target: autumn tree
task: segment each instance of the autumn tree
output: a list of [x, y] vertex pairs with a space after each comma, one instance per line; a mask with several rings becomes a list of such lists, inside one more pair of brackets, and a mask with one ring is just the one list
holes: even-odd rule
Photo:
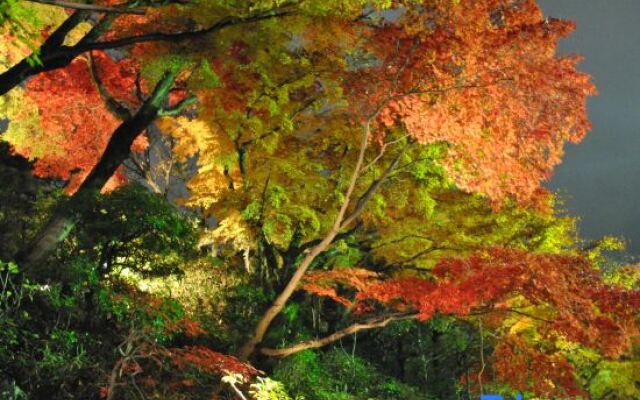
[[[63, 110], [55, 102], [48, 102], [53, 108], [41, 107], [43, 129], [50, 127], [59, 128], [55, 121], [64, 121], [62, 134], [69, 132], [63, 128], [87, 134], [98, 131], [102, 141], [89, 136], [90, 142], [72, 141], [87, 158], [73, 158], [70, 165], [65, 165], [65, 158], [72, 154], [63, 146], [71, 144], [66, 139], [46, 136], [53, 140], [40, 155], [34, 146], [37, 142], [37, 130], [27, 129], [28, 138], [24, 138], [24, 127], [18, 127], [19, 135], [16, 150], [39, 159], [37, 172], [42, 176], [70, 179], [72, 173], [78, 174], [80, 182], [72, 183], [69, 190], [73, 192], [78, 188], [75, 198], [80, 198], [89, 192], [102, 189], [128, 155], [130, 148], [138, 137], [156, 117], [159, 112], [178, 113], [194, 101], [190, 98], [177, 98], [173, 105], [168, 105], [170, 92], [179, 72], [179, 66], [170, 67], [157, 79], [146, 93], [129, 78], [136, 76], [129, 69], [121, 77], [113, 68], [118, 66], [112, 62], [111, 71], [107, 73], [109, 80], [104, 86], [100, 80], [95, 82], [98, 87], [94, 87], [89, 78], [89, 69], [94, 73], [94, 81], [99, 70], [76, 57], [91, 50], [116, 48], [141, 41], [158, 40], [158, 36], [134, 36], [108, 44], [106, 40], [99, 43], [94, 41], [105, 34], [117, 14], [102, 9], [102, 18], [93, 26], [87, 26], [85, 21], [92, 15], [86, 10], [77, 10], [50, 33], [38, 50], [37, 55], [40, 59], [36, 62], [28, 57], [9, 67], [0, 77], [4, 94], [30, 76], [52, 70], [38, 82], [34, 81], [33, 96], [50, 90], [63, 89], [67, 85], [72, 92], [76, 90], [79, 97], [71, 109]], [[39, 262], [66, 236], [65, 232], [73, 225], [73, 218], [68, 209], [56, 213], [31, 244], [18, 257], [27, 268]], [[231, 25], [247, 21], [242, 16], [215, 22], [212, 27], [195, 32], [182, 32], [165, 36], [160, 33], [160, 40], [177, 40], [204, 35]], [[92, 124], [84, 113], [95, 110], [98, 104], [102, 105], [99, 94], [114, 100], [106, 103], [124, 120], [119, 126], [115, 122], [114, 117], [105, 112], [98, 115], [105, 120], [100, 124]], [[122, 89], [137, 89], [140, 106], [135, 113], [125, 114], [126, 106], [135, 107], [135, 102], [122, 105], [116, 95], [122, 94]], [[67, 82], [69, 69], [75, 70], [80, 79], [76, 82]], [[259, 20], [273, 15], [255, 15], [248, 20]], [[14, 117], [14, 124], [20, 124], [22, 119]], [[110, 89], [119, 89], [119, 93], [109, 93]], [[124, 100], [130, 100], [134, 94], [129, 93]], [[58, 149], [52, 146], [57, 141]]]
[[[496, 206], [510, 197], [522, 203], [533, 202], [540, 195], [539, 182], [546, 178], [559, 159], [564, 141], [579, 139], [589, 126], [584, 111], [584, 99], [593, 89], [587, 77], [573, 70], [575, 60], [554, 58], [554, 42], [571, 27], [564, 22], [543, 20], [536, 4], [528, 2], [517, 7], [492, 4], [481, 4], [435, 7], [433, 14], [407, 10], [398, 23], [380, 16], [378, 21], [355, 27], [354, 36], [360, 39], [361, 47], [351, 45], [347, 62], [348, 73], [343, 85], [346, 103], [344, 108], [334, 108], [334, 125], [343, 115], [345, 131], [360, 132], [361, 143], [351, 145], [359, 149], [341, 200], [335, 204], [333, 221], [300, 261], [288, 284], [261, 321], [254, 336], [240, 353], [246, 357], [262, 339], [271, 322], [283, 307], [316, 257], [328, 248], [339, 233], [352, 226], [365, 212], [367, 204], [395, 172], [414, 142], [421, 144], [446, 144], [446, 153], [439, 161], [449, 178], [461, 189], [483, 192]], [[559, 92], [557, 86], [549, 80], [550, 69], [567, 71], [556, 75], [562, 83], [573, 86]], [[370, 142], [377, 143], [378, 154], [366, 152]], [[394, 143], [399, 148], [393, 152], [387, 151]], [[540, 131], [548, 131], [554, 134], [540, 136]], [[576, 79], [561, 79], [569, 73]], [[317, 113], [310, 113], [312, 122]]]
[[[72, 204], [59, 210], [18, 258], [26, 268], [42, 263], [78, 219], [74, 206], [102, 189], [135, 150], [145, 150], [144, 133], [151, 125], [169, 138], [172, 162], [196, 165], [183, 203], [220, 222], [201, 239], [201, 246], [214, 246], [229, 253], [250, 273], [275, 274], [274, 299], [237, 355], [245, 361], [257, 351], [276, 318], [303, 283], [310, 292], [336, 299], [363, 319], [331, 336], [285, 349], [260, 348], [263, 354], [280, 355], [324, 345], [359, 330], [384, 326], [398, 319], [428, 319], [439, 313], [469, 318], [473, 313], [502, 313], [504, 303], [523, 297], [523, 308], [536, 307], [552, 328], [539, 327], [545, 336], [562, 336], [614, 356], [627, 346], [634, 319], [620, 307], [636, 293], [611, 289], [578, 255], [548, 255], [570, 247], [571, 223], [552, 218], [552, 199], [540, 186], [560, 161], [565, 143], [579, 141], [589, 128], [584, 99], [595, 92], [588, 75], [576, 71], [577, 57], [556, 57], [556, 43], [573, 29], [570, 22], [544, 18], [534, 0], [454, 2], [444, 1], [191, 1], [96, 2], [72, 11], [59, 11], [54, 21], [31, 23], [43, 33], [33, 51], [28, 48], [2, 49], [4, 71], [0, 75], [3, 116], [10, 121], [4, 136], [16, 152], [32, 159], [39, 177], [64, 180]], [[525, 361], [565, 363], [556, 355], [520, 350], [527, 341], [507, 336], [498, 351], [522, 354]], [[345, 247], [368, 256], [336, 259], [335, 254]], [[384, 276], [360, 269], [343, 269], [367, 262]], [[496, 329], [505, 326], [505, 318], [484, 323]], [[348, 287], [355, 299], [339, 294], [340, 285]], [[506, 380], [515, 375], [498, 365]], [[539, 378], [564, 381], [567, 375]], [[483, 251], [491, 247], [520, 249]]]

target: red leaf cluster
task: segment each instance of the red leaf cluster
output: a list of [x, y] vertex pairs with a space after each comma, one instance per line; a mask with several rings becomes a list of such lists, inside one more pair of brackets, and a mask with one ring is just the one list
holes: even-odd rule
[[351, 268], [346, 268], [329, 271], [318, 271], [308, 276], [303, 285], [304, 290], [315, 295], [328, 297], [335, 301], [340, 303], [349, 308], [353, 307], [354, 303], [345, 297], [338, 294], [336, 287], [340, 285], [362, 291], [366, 290], [369, 285], [372, 278], [376, 278], [378, 275], [365, 269]]
[[[633, 338], [639, 336], [638, 311], [640, 304], [640, 291], [608, 286], [599, 272], [586, 258], [570, 255], [533, 254], [518, 250], [498, 248], [476, 253], [466, 258], [445, 258], [431, 271], [434, 279], [428, 280], [416, 277], [399, 277], [384, 279], [376, 275], [342, 269], [329, 272], [311, 272], [306, 278], [304, 289], [318, 295], [327, 296], [353, 309], [357, 315], [378, 312], [386, 307], [405, 312], [416, 312], [416, 319], [427, 320], [437, 314], [461, 316], [479, 315], [490, 324], [498, 326], [512, 313], [528, 313], [508, 306], [509, 300], [519, 297], [519, 306], [534, 307], [542, 311], [541, 316], [532, 316], [540, 336], [552, 343], [560, 337], [598, 350], [606, 356], [614, 357], [629, 349]], [[499, 339], [493, 356], [495, 377], [498, 381], [510, 383], [514, 388], [531, 391], [546, 396], [574, 396], [583, 393], [576, 382], [574, 368], [561, 354], [550, 349], [545, 351], [530, 347], [521, 337], [508, 335]], [[350, 293], [352, 298], [337, 293], [342, 287], [342, 292]]]
[[[108, 109], [96, 86], [87, 60], [78, 58], [65, 68], [42, 73], [27, 82], [26, 93], [37, 104], [41, 118], [42, 133], [31, 141], [47, 149], [46, 153], [38, 157], [34, 165], [34, 171], [37, 176], [45, 178], [54, 178], [69, 181], [66, 189], [67, 193], [73, 193], [89, 173], [101, 156], [113, 132], [120, 122]], [[105, 88], [111, 96], [127, 105], [134, 107], [139, 102], [134, 95], [135, 79], [134, 67], [131, 61], [115, 61], [105, 54], [96, 54], [96, 68], [104, 82]], [[112, 189], [122, 184], [126, 179], [123, 172], [119, 170], [107, 185], [106, 190]], [[21, 144], [15, 144], [16, 152], [28, 158], [32, 156], [32, 148]], [[146, 138], [140, 136], [131, 148], [138, 151], [145, 149], [147, 145]]]
[[231, 374], [239, 374], [248, 380], [253, 377], [263, 373], [250, 365], [240, 361], [237, 358], [214, 351], [204, 346], [189, 346], [182, 349], [172, 349], [172, 361], [174, 365], [180, 369], [185, 369], [189, 367], [196, 368], [202, 372], [221, 376]]
[[576, 396], [582, 396], [586, 394], [580, 387], [576, 381], [574, 367], [560, 354], [547, 354], [531, 347], [521, 338], [516, 336], [509, 336], [502, 339], [495, 348], [492, 357], [492, 368], [495, 374], [495, 380], [501, 382], [508, 382], [513, 389], [533, 392], [545, 398], [572, 398]]
[[[351, 284], [354, 275], [346, 270], [308, 274], [304, 288], [312, 293], [328, 296], [354, 309], [356, 313], [366, 313], [374, 309], [373, 303], [404, 311], [416, 311], [418, 319], [427, 320], [437, 313], [442, 314], [465, 316], [476, 312], [488, 312], [492, 310], [508, 314], [509, 309], [500, 304], [518, 295], [522, 296], [531, 305], [539, 305], [548, 308], [552, 316], [542, 328], [543, 333], [550, 336], [562, 335], [570, 340], [598, 349], [608, 355], [618, 355], [629, 347], [631, 336], [638, 334], [637, 308], [640, 303], [640, 291], [630, 291], [606, 285], [600, 274], [586, 259], [577, 256], [561, 255], [533, 254], [518, 250], [504, 249], [493, 249], [463, 258], [448, 258], [441, 261], [432, 271], [435, 281], [414, 277], [402, 277], [383, 280], [369, 275], [367, 283]], [[336, 284], [351, 287], [356, 293], [352, 301], [335, 293]]]

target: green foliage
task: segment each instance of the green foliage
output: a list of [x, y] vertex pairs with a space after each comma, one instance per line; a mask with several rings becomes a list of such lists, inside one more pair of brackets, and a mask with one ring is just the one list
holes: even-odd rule
[[[51, 210], [61, 196], [59, 191], [40, 187], [36, 179], [28, 172], [10, 167], [0, 163], [0, 183], [4, 189], [0, 191], [0, 259], [10, 259], [20, 250], [24, 243], [31, 239], [50, 214]], [[0, 152], [7, 151], [4, 143], [0, 143]]]
[[2, 306], [0, 315], [0, 392], [8, 393], [16, 399], [31, 396], [40, 396], [53, 390], [59, 390], [61, 395], [69, 394], [68, 389], [64, 388], [65, 382], [70, 382], [87, 372], [93, 362], [86, 350], [96, 345], [90, 334], [77, 330], [71, 326], [81, 308], [77, 297], [63, 290], [62, 285], [39, 285], [33, 284], [19, 276], [19, 268], [14, 263], [0, 263], [0, 299]]
[[29, 62], [35, 65], [41, 63], [37, 53], [37, 36], [32, 27], [35, 25], [37, 26], [39, 21], [35, 9], [26, 5], [24, 1], [14, 0], [0, 0], [0, 34], [9, 34], [14, 37], [19, 44], [25, 45], [35, 52], [32, 56], [28, 58]]
[[80, 334], [74, 330], [64, 329], [54, 329], [44, 341], [44, 346], [35, 367], [44, 380], [58, 380], [68, 375], [74, 374], [85, 368], [89, 362], [85, 348], [86, 344], [91, 342], [90, 337], [86, 334]]
[[[189, 86], [195, 89], [199, 89], [206, 88], [212, 89], [220, 87], [223, 83], [217, 73], [212, 68], [210, 63], [205, 59], [203, 59], [194, 71], [192, 75], [189, 80]], [[151, 71], [146, 71], [150, 74], [156, 74]]]
[[178, 325], [185, 315], [184, 309], [178, 301], [168, 298], [157, 298], [131, 287], [126, 284], [112, 288], [108, 287], [102, 288], [98, 294], [97, 311], [111, 319], [118, 327], [122, 331], [126, 332], [134, 328], [143, 330], [146, 335], [160, 343], [167, 343], [178, 334], [181, 333]]
[[13, 381], [9, 382], [4, 382], [0, 383], [0, 395], [3, 399], [12, 400], [20, 400], [24, 399], [24, 400], [28, 399], [27, 394]]
[[[165, 275], [179, 272], [182, 263], [195, 255], [196, 233], [193, 222], [179, 210], [156, 195], [137, 185], [130, 185], [86, 203], [92, 205], [81, 211], [82, 217], [72, 236], [67, 241], [67, 253], [84, 260], [87, 265], [94, 264], [92, 269], [102, 274], [116, 273], [126, 270], [137, 273], [142, 276]], [[67, 255], [64, 262], [73, 263], [72, 259]]]
[[0, 260], [0, 315], [1, 315], [19, 307], [23, 294], [23, 286], [18, 282], [17, 277], [19, 270], [17, 265], [13, 262], [6, 263]]
[[404, 321], [386, 327], [378, 332], [370, 339], [359, 339], [358, 354], [379, 368], [381, 372], [392, 376], [413, 387], [421, 387], [427, 398], [440, 399], [458, 398], [464, 390], [461, 386], [460, 377], [465, 375], [476, 364], [479, 353], [479, 342], [477, 332], [473, 327], [449, 317], [437, 316], [425, 324], [413, 321]]
[[589, 384], [589, 391], [593, 399], [635, 399], [640, 397], [640, 388], [637, 386], [640, 381], [640, 361], [603, 361], [598, 366], [598, 370], [595, 376], [591, 380]]
[[310, 400], [331, 400], [338, 399], [342, 400], [397, 399], [429, 399], [424, 395], [420, 394], [419, 390], [402, 383], [391, 377], [380, 373], [374, 365], [357, 356], [350, 354], [344, 349], [337, 348], [325, 353], [317, 353], [309, 350], [297, 353], [279, 362], [274, 369], [273, 375], [275, 379], [283, 382], [289, 393]]
[[[253, 400], [292, 400], [286, 391], [284, 385], [281, 383], [268, 378], [257, 377], [257, 382], [251, 385], [250, 393], [252, 396]], [[304, 397], [296, 397], [295, 400], [304, 400]]]
[[187, 68], [193, 67], [195, 63], [191, 57], [175, 54], [165, 56], [153, 59], [144, 64], [141, 72], [146, 80], [147, 78], [151, 87], [159, 82], [164, 75], [168, 72], [177, 73]]
[[[149, 387], [172, 375], [173, 363], [143, 354], [162, 371], [154, 375], [133, 362], [124, 373], [122, 339], [128, 337], [128, 355], [175, 346], [214, 343], [222, 349], [237, 349], [293, 274], [301, 258], [333, 228], [358, 158], [363, 123], [376, 108], [371, 134], [347, 213], [364, 205], [363, 211], [309, 267], [314, 270], [370, 266], [384, 277], [427, 276], [435, 263], [447, 256], [462, 256], [487, 247], [509, 247], [541, 253], [576, 252], [575, 221], [557, 216], [552, 196], [538, 210], [508, 199], [498, 205], [488, 200], [512, 195], [523, 201], [559, 160], [564, 139], [545, 145], [546, 132], [519, 132], [533, 109], [541, 126], [553, 126], [559, 139], [572, 132], [577, 140], [587, 124], [578, 104], [592, 90], [587, 77], [574, 71], [571, 60], [552, 60], [555, 39], [567, 26], [544, 20], [533, 2], [467, 2], [438, 2], [375, 0], [231, 0], [147, 1], [131, 3], [148, 9], [147, 17], [113, 16], [113, 29], [99, 39], [110, 40], [151, 31], [188, 32], [284, 8], [287, 16], [210, 30], [206, 35], [186, 33], [179, 39], [135, 44], [112, 52], [132, 60], [123, 83], [109, 76], [113, 71], [103, 67], [105, 89], [132, 90], [139, 73], [142, 99], [167, 71], [179, 73], [171, 100], [179, 98], [185, 90], [197, 96], [199, 106], [174, 119], [167, 112], [155, 125], [170, 137], [177, 161], [198, 172], [187, 184], [189, 195], [183, 204], [197, 208], [198, 217], [220, 222], [198, 240], [198, 224], [180, 208], [134, 184], [105, 195], [91, 194], [72, 202], [59, 200], [59, 193], [1, 168], [0, 259], [11, 259], [35, 233], [38, 225], [59, 208], [79, 204], [76, 228], [54, 255], [33, 277], [40, 285], [22, 279], [16, 264], [0, 262], [0, 395], [65, 398], [96, 398], [98, 386], [114, 377], [132, 379], [118, 397], [189, 399], [186, 388], [210, 378], [202, 371], [221, 358], [218, 352], [204, 352], [196, 371], [163, 395], [145, 396], [135, 375], [145, 373]], [[460, 378], [477, 370], [480, 356], [492, 350], [469, 322], [438, 315], [427, 323], [401, 322], [374, 333], [346, 338], [322, 351], [304, 351], [279, 361], [255, 360], [282, 383], [264, 377], [242, 387], [261, 400], [340, 400], [445, 399], [463, 395]], [[276, 347], [327, 334], [361, 317], [353, 311], [298, 293], [285, 306], [264, 340]], [[0, 39], [16, 38], [20, 49], [0, 43], [0, 71], [10, 67], [68, 15], [64, 12], [13, 0], [0, 0]], [[10, 120], [3, 139], [28, 148], [31, 159], [65, 151], [55, 136], [45, 143], [34, 143], [34, 132], [40, 133], [47, 118], [19, 87], [0, 100], [0, 118]], [[636, 360], [610, 360], [573, 357], [591, 393], [598, 398], [638, 397]], [[637, 288], [637, 270], [609, 274], [610, 282]], [[607, 238], [589, 255], [599, 265], [602, 251], [618, 245]], [[521, 66], [515, 50], [528, 45], [529, 62]], [[398, 164], [380, 187], [376, 185], [397, 156]], [[141, 333], [146, 346], [134, 347], [130, 332]], [[533, 100], [554, 98], [555, 112]], [[518, 19], [505, 30], [493, 18]], [[183, 322], [192, 316], [207, 329], [200, 333], [193, 321]], [[544, 79], [555, 75], [576, 77], [568, 81]], [[515, 324], [493, 327], [496, 332], [515, 328]], [[545, 74], [541, 67], [557, 68], [557, 75]], [[516, 77], [503, 85], [505, 70]], [[207, 255], [197, 254], [196, 243], [201, 244]], [[395, 97], [391, 109], [380, 103]], [[483, 181], [492, 181], [497, 187], [486, 189]], [[97, 23], [93, 17], [79, 31]], [[409, 51], [402, 42], [415, 39]], [[564, 93], [583, 93], [564, 100]], [[507, 185], [511, 171], [518, 179]], [[198, 358], [198, 349], [184, 357]], [[38, 62], [36, 50], [28, 62]], [[484, 195], [469, 193], [482, 187]], [[408, 26], [394, 26], [394, 18]], [[516, 166], [507, 162], [516, 154]]]
[[249, 283], [243, 283], [233, 287], [229, 287], [226, 291], [225, 302], [225, 306], [222, 312], [222, 316], [232, 333], [231, 339], [233, 344], [240, 345], [256, 322], [261, 315], [261, 311], [264, 310], [272, 298], [270, 293], [262, 287]]

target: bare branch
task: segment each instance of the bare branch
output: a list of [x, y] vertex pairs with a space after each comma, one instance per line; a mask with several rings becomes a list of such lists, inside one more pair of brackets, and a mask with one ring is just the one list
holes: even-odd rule
[[385, 153], [387, 148], [392, 145], [396, 144], [409, 137], [409, 135], [407, 134], [395, 140], [389, 142], [385, 142], [381, 147], [378, 155], [367, 165], [362, 169], [362, 172], [364, 172], [371, 168], [383, 157]]
[[396, 313], [372, 318], [368, 320], [354, 324], [330, 335], [322, 338], [308, 340], [287, 348], [278, 349], [266, 348], [259, 349], [261, 353], [268, 356], [285, 357], [307, 349], [319, 348], [334, 342], [346, 336], [354, 334], [359, 331], [379, 328], [384, 327], [393, 321], [416, 319], [418, 314], [414, 313]]
[[432, 237], [423, 236], [418, 234], [406, 234], [408, 235], [404, 235], [399, 238], [382, 243], [376, 246], [372, 246], [372, 249], [378, 249], [389, 245], [396, 244], [409, 239], [416, 239], [428, 241], [432, 242], [434, 241]]
[[119, 119], [124, 121], [132, 116], [131, 111], [125, 106], [112, 96], [104, 85], [102, 80], [98, 73], [96, 62], [91, 51], [89, 54], [89, 63], [91, 75], [93, 80], [96, 85], [99, 92], [110, 112]]
[[160, 116], [177, 116], [181, 114], [184, 110], [198, 102], [198, 97], [191, 95], [180, 101], [179, 103], [172, 107], [164, 109], [162, 109], [159, 113]]
[[355, 208], [349, 215], [345, 217], [339, 228], [340, 230], [346, 227], [354, 221], [360, 215], [367, 203], [373, 196], [384, 182], [395, 169], [398, 165], [407, 148], [412, 143], [408, 143], [399, 153], [379, 178], [373, 181], [366, 191], [358, 200]]

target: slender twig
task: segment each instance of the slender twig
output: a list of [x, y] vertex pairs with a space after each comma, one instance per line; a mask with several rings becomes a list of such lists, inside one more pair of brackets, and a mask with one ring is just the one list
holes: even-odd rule
[[394, 144], [396, 144], [409, 137], [409, 136], [410, 135], [406, 134], [401, 137], [395, 140], [388, 142], [386, 142], [382, 145], [378, 154], [370, 163], [365, 166], [362, 170], [363, 173], [374, 166], [384, 155], [388, 147]]
[[[346, 215], [339, 226], [339, 230], [342, 230], [352, 223], [361, 213], [368, 202], [378, 190], [382, 184], [386, 181], [390, 174], [394, 171], [408, 147], [410, 146], [411, 142], [408, 142], [402, 149], [378, 179], [374, 180], [366, 191], [361, 195], [357, 201], [354, 209], [350, 214]], [[358, 170], [358, 175], [360, 175], [362, 171], [362, 166]]]
[[480, 318], [479, 317], [478, 321], [480, 336], [480, 350], [481, 368], [479, 372], [478, 373], [478, 381], [480, 389], [480, 391], [481, 397], [484, 393], [483, 384], [482, 380], [482, 376], [484, 372], [485, 368], [484, 349], [484, 339], [483, 332], [482, 319]]
[[370, 247], [373, 249], [378, 249], [389, 245], [396, 244], [409, 239], [415, 239], [424, 240], [432, 242], [434, 241], [433, 238], [416, 234], [406, 234], [408, 235], [404, 235], [399, 238]]

